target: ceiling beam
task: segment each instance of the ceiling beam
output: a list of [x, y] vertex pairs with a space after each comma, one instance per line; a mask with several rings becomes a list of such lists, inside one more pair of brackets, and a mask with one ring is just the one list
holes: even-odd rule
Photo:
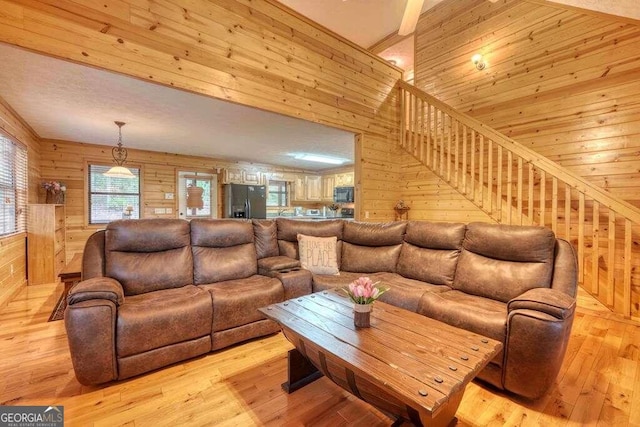
[[376, 55], [378, 55], [388, 48], [393, 46], [399, 43], [408, 38], [413, 37], [414, 33], [411, 33], [407, 35], [401, 36], [397, 34], [397, 31], [389, 34], [377, 42], [370, 46], [367, 50]]

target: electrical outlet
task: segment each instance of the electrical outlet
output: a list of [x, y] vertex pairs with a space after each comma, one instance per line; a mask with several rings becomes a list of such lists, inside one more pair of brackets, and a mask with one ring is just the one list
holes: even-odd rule
[[369, 211], [365, 211], [365, 219], [369, 219]]
[[168, 214], [172, 214], [173, 211], [172, 208], [165, 208], [165, 213]]
[[154, 214], [159, 215], [161, 214], [165, 214], [165, 208], [154, 208]]
[[174, 193], [164, 193], [164, 196], [165, 200], [173, 200], [174, 198]]

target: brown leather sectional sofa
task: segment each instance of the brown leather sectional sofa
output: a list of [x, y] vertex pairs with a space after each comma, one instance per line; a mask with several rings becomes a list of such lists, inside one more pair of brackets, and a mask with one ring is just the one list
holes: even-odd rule
[[[69, 295], [65, 321], [74, 369], [81, 384], [96, 384], [129, 377], [250, 339], [279, 331], [277, 325], [261, 317], [256, 308], [304, 294], [345, 285], [365, 274], [392, 287], [381, 299], [386, 302], [504, 342], [504, 350], [480, 373], [479, 378], [497, 387], [532, 399], [542, 396], [554, 382], [563, 359], [574, 315], [577, 284], [575, 253], [569, 243], [556, 238], [550, 230], [538, 227], [516, 227], [482, 223], [460, 224], [420, 222], [362, 223], [338, 220], [300, 221], [280, 218], [276, 220], [195, 220], [191, 221], [154, 219], [113, 222], [87, 240], [83, 260], [83, 281], [74, 286]], [[324, 237], [336, 236], [339, 275], [315, 275], [299, 267], [297, 234]]]

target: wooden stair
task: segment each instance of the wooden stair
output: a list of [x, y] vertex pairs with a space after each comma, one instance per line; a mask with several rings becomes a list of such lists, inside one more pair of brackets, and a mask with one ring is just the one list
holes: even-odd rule
[[421, 163], [464, 196], [498, 223], [549, 226], [558, 236], [571, 242], [575, 247], [578, 257], [580, 285], [612, 311], [628, 317], [640, 318], [640, 209], [617, 198], [566, 169], [471, 117], [456, 110], [424, 92], [399, 80], [400, 146]]

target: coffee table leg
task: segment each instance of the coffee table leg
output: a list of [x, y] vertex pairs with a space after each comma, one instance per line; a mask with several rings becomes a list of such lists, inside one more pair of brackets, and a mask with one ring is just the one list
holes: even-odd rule
[[282, 384], [282, 388], [288, 393], [291, 393], [299, 389], [321, 377], [322, 373], [305, 357], [296, 349], [293, 349], [288, 352], [288, 381]]

